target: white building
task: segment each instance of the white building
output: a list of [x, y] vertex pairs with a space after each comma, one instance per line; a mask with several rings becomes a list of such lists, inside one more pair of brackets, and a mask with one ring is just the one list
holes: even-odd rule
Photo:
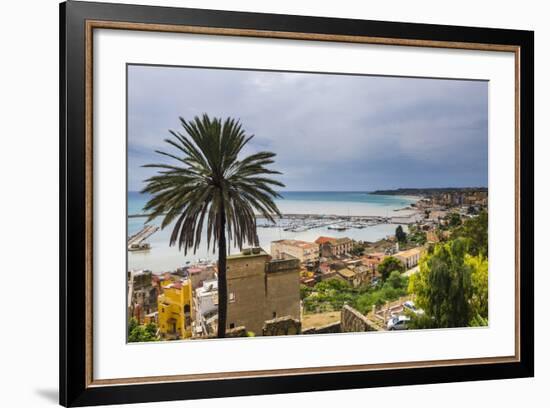
[[406, 270], [410, 269], [418, 265], [421, 256], [423, 252], [423, 248], [419, 247], [413, 248], [408, 250], [399, 252], [394, 255], [394, 257], [400, 260], [404, 265]]
[[195, 325], [194, 330], [197, 335], [204, 335], [208, 334], [208, 323], [218, 312], [218, 282], [215, 278], [211, 280], [207, 280], [202, 283], [202, 287], [197, 288], [195, 291]]
[[318, 261], [319, 257], [319, 244], [299, 240], [287, 239], [275, 241], [271, 241], [271, 255], [276, 259], [281, 259], [296, 258], [305, 263]]

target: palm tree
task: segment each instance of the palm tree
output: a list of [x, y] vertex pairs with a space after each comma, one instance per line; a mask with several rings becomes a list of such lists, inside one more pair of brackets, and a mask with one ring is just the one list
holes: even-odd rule
[[164, 141], [177, 150], [175, 154], [159, 151], [157, 153], [174, 160], [177, 164], [150, 164], [145, 166], [159, 169], [156, 175], [145, 180], [146, 186], [142, 192], [153, 195], [144, 208], [151, 212], [147, 222], [159, 217], [164, 217], [161, 225], [162, 229], [174, 222], [170, 238], [170, 246], [176, 245], [186, 253], [191, 248], [195, 254], [201, 240], [204, 225], [206, 229], [207, 247], [218, 251], [218, 337], [225, 337], [227, 314], [227, 292], [226, 263], [227, 251], [226, 234], [230, 243], [242, 250], [243, 244], [259, 246], [257, 231], [255, 211], [272, 222], [275, 216], [281, 216], [280, 212], [273, 200], [281, 196], [272, 188], [276, 186], [285, 187], [282, 183], [267, 177], [282, 173], [266, 168], [274, 162], [275, 153], [263, 151], [239, 159], [243, 148], [254, 136], [246, 134], [240, 122], [228, 117], [225, 121], [217, 118], [210, 119], [205, 113], [202, 118], [196, 117], [189, 122], [179, 117], [186, 134], [170, 131], [173, 137]]

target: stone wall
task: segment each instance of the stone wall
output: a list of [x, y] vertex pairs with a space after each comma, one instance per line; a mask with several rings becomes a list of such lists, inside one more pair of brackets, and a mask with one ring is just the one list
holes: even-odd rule
[[[232, 329], [227, 329], [226, 332], [226, 338], [248, 337], [248, 333], [245, 327], [244, 326], [240, 326]], [[192, 337], [192, 340], [209, 339], [213, 339], [217, 338], [217, 333], [215, 332], [206, 336], [198, 337]]]
[[[265, 296], [265, 308], [264, 321], [286, 316], [300, 321], [300, 286], [299, 267], [295, 267], [291, 269], [280, 269], [276, 272], [270, 272], [266, 274], [267, 288]], [[295, 265], [292, 261], [289, 265]]]
[[300, 261], [295, 258], [289, 258], [287, 259], [274, 259], [270, 261], [270, 262], [266, 264], [266, 272], [271, 273], [282, 271], [286, 271], [298, 269], [300, 268]]
[[302, 331], [302, 334], [319, 334], [340, 333], [341, 331], [341, 325], [340, 321], [332, 323], [322, 326], [309, 328]]
[[289, 316], [285, 316], [278, 318], [274, 319], [265, 321], [262, 331], [262, 336], [269, 336], [292, 335], [301, 334], [301, 323], [300, 321]]
[[348, 305], [344, 305], [344, 306], [341, 312], [341, 332], [356, 332], [377, 331], [380, 327], [359, 312]]

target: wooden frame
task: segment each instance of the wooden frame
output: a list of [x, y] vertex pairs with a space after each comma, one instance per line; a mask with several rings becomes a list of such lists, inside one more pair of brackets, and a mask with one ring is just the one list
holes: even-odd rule
[[[532, 32], [522, 31], [290, 16], [76, 2], [71, 1], [60, 6], [60, 170], [60, 232], [60, 403], [67, 406], [106, 404], [353, 388], [378, 386], [474, 380], [533, 376], [534, 371], [533, 291], [534, 267], [532, 254], [534, 193], [533, 148], [534, 37]], [[516, 348], [515, 355], [489, 358], [328, 367], [311, 367], [299, 369], [102, 380], [93, 380], [92, 284], [93, 194], [92, 165], [93, 152], [92, 139], [92, 80], [93, 32], [96, 28], [187, 33], [413, 46], [514, 52], [516, 60]]]

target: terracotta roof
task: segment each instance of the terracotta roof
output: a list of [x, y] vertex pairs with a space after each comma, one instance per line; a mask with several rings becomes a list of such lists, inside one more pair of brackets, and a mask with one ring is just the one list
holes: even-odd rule
[[380, 263], [381, 263], [382, 260], [378, 258], [363, 258], [362, 263], [368, 265], [376, 265]]
[[336, 238], [321, 236], [315, 240], [315, 243], [319, 244], [323, 244], [329, 242], [335, 242], [336, 240]]

